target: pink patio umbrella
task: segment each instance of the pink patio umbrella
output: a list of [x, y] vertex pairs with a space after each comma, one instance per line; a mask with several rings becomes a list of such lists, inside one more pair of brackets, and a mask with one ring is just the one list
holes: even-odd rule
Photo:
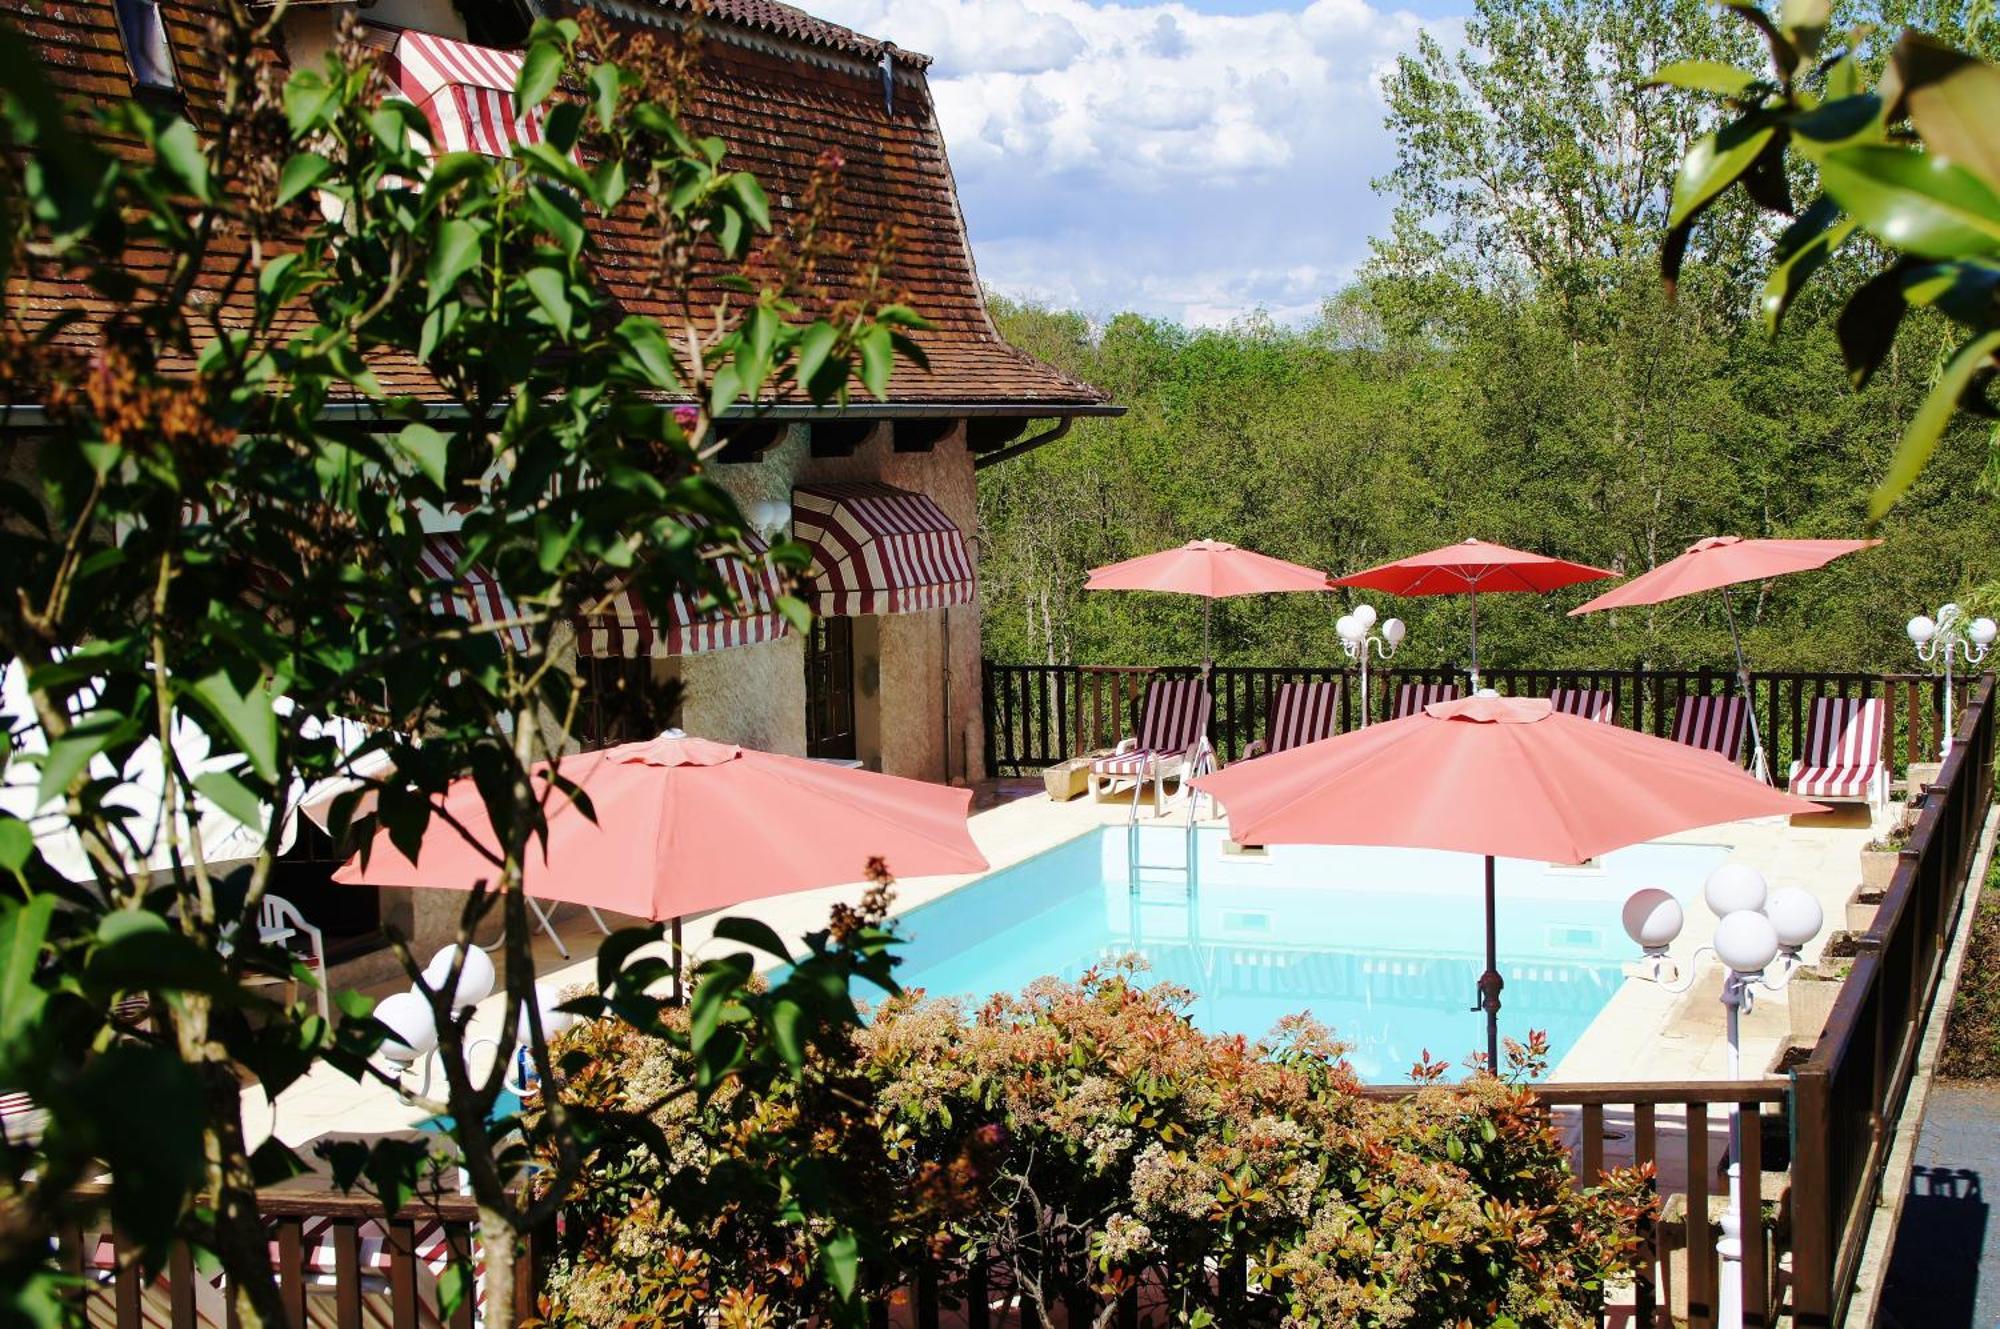
[[1217, 541], [1195, 540], [1180, 547], [1091, 569], [1085, 590], [1157, 591], [1196, 595], [1204, 598], [1203, 672], [1210, 672], [1211, 609], [1215, 599], [1257, 594], [1329, 590], [1331, 584], [1327, 573]]
[[1463, 541], [1334, 579], [1333, 585], [1365, 588], [1403, 596], [1466, 594], [1471, 606], [1471, 682], [1474, 692], [1479, 689], [1476, 595], [1481, 592], [1547, 592], [1579, 582], [1616, 576], [1606, 570], [1470, 538]]
[[1765, 815], [1822, 812], [1823, 806], [1774, 790], [1711, 754], [1618, 726], [1556, 712], [1548, 700], [1486, 696], [1432, 704], [1417, 714], [1237, 765], [1193, 782], [1226, 809], [1232, 839], [1243, 844], [1313, 843], [1437, 849], [1485, 856], [1485, 970], [1479, 981], [1478, 1005], [1487, 1015], [1489, 1065], [1497, 1068], [1501, 978], [1497, 970], [1495, 857], [1578, 864], [1604, 852], [1683, 830]]
[[[562, 759], [555, 765], [590, 797], [596, 821], [559, 795], [549, 814], [546, 847], [530, 861], [528, 885], [534, 896], [673, 923], [678, 954], [680, 918], [772, 895], [862, 880], [871, 858], [879, 857], [900, 876], [977, 872], [989, 866], [966, 829], [971, 791], [672, 734]], [[334, 875], [343, 883], [468, 889], [495, 876], [491, 862], [450, 825], [434, 819], [413, 862], [394, 846], [385, 830]], [[497, 844], [481, 798], [469, 778], [447, 790], [444, 807], [483, 845]]]
[[1737, 673], [1753, 738], [1754, 768], [1761, 778], [1768, 774], [1743, 648], [1728, 587], [1819, 568], [1839, 557], [1883, 543], [1878, 539], [1785, 539], [1714, 536], [1693, 543], [1682, 554], [1569, 611], [1572, 616], [1614, 608], [1650, 605], [1720, 588], [1737, 664]]

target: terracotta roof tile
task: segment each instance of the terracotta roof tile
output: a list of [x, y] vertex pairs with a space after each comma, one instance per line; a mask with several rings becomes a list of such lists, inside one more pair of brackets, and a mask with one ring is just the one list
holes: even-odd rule
[[[773, 41], [705, 41], [698, 92], [688, 111], [693, 127], [729, 142], [734, 162], [759, 176], [780, 226], [795, 212], [822, 153], [833, 149], [844, 161], [832, 230], [866, 253], [879, 226], [893, 226], [897, 244], [889, 278], [935, 326], [917, 337], [931, 363], [929, 373], [904, 365], [892, 379], [892, 404], [953, 405], [1044, 414], [1105, 403], [1104, 393], [1014, 349], [999, 336], [986, 311], [921, 64], [909, 61], [899, 72], [894, 108], [884, 102], [879, 72], [866, 63], [802, 59]], [[38, 47], [61, 88], [83, 99], [131, 95], [111, 0], [28, 0], [15, 20]], [[609, 294], [630, 310], [669, 318], [674, 312], [645, 294], [649, 243], [637, 203], [594, 223], [601, 281]], [[217, 71], [206, 41], [216, 0], [161, 0], [189, 115], [206, 130], [215, 115]], [[879, 51], [878, 43], [771, 0], [712, 0], [707, 20], [853, 54]], [[113, 307], [75, 282], [44, 280], [9, 291], [9, 304], [32, 323], [75, 307], [97, 316], [68, 330], [67, 339], [82, 345]], [[370, 363], [388, 391], [432, 397], [437, 387], [414, 360], [377, 353]], [[697, 292], [704, 302], [732, 298], [713, 272], [697, 274]], [[852, 260], [822, 266], [830, 286], [852, 276]], [[655, 8], [686, 10], [685, 0], [656, 0]], [[113, 151], [133, 152], [134, 144], [106, 143]], [[135, 253], [134, 269], [153, 266]]]

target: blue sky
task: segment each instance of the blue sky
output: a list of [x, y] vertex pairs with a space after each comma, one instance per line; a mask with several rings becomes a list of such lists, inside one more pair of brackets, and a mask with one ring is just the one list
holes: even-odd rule
[[1302, 321], [1367, 258], [1367, 237], [1381, 229], [1388, 209], [1368, 186], [1393, 160], [1376, 86], [1382, 72], [1427, 29], [1455, 43], [1466, 0], [916, 0], [812, 0], [812, 12], [936, 57], [930, 77], [983, 279], [997, 290], [1103, 316], [1130, 309], [1196, 324], [1224, 323], [1261, 310], [1288, 322]]

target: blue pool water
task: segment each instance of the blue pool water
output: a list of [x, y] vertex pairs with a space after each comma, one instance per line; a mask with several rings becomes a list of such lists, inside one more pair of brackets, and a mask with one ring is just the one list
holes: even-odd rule
[[[1483, 1016], [1471, 1010], [1483, 961], [1483, 861], [1472, 856], [1426, 851], [1289, 845], [1247, 855], [1227, 850], [1220, 829], [1198, 832], [1191, 874], [1184, 828], [1142, 827], [1136, 878], [1124, 827], [1090, 833], [901, 915], [903, 987], [977, 999], [1018, 990], [1042, 975], [1076, 979], [1088, 968], [1133, 953], [1147, 961], [1146, 981], [1170, 981], [1193, 991], [1192, 1020], [1205, 1031], [1259, 1036], [1284, 1015], [1307, 1010], [1352, 1047], [1351, 1058], [1364, 1080], [1401, 1080], [1422, 1051], [1456, 1064], [1484, 1045]], [[1690, 906], [1707, 874], [1727, 857], [1721, 845], [1657, 844], [1621, 850], [1583, 868], [1502, 859], [1497, 865], [1498, 949], [1504, 979], [1501, 1033], [1517, 1039], [1538, 1028], [1551, 1038], [1551, 1066], [1568, 1050], [1622, 982], [1621, 963], [1637, 954], [1621, 928], [1620, 907], [1634, 889], [1657, 885]]]

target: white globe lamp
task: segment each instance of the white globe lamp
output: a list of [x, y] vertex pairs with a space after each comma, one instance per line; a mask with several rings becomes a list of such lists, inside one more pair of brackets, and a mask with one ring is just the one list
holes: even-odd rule
[[1980, 617], [1974, 620], [1968, 629], [1968, 635], [1975, 647], [1989, 647], [2000, 634], [2000, 626], [1992, 618]]
[[1764, 910], [1774, 929], [1778, 944], [1786, 954], [1796, 957], [1802, 947], [1818, 934], [1824, 923], [1823, 910], [1817, 899], [1805, 889], [1787, 886], [1771, 893]]
[[397, 993], [383, 999], [372, 1011], [373, 1018], [389, 1030], [391, 1035], [380, 1046], [381, 1054], [391, 1061], [406, 1066], [436, 1050], [438, 1039], [430, 1004], [414, 990]]
[[1728, 914], [1718, 924], [1711, 942], [1719, 959], [1738, 975], [1758, 975], [1773, 962], [1779, 949], [1778, 935], [1770, 919], [1760, 911], [1745, 909]]
[[1353, 614], [1344, 614], [1336, 621], [1336, 632], [1344, 642], [1352, 643], [1358, 641], [1362, 635], [1362, 630]]
[[1768, 887], [1763, 874], [1746, 864], [1725, 863], [1710, 874], [1704, 885], [1704, 899], [1709, 909], [1720, 919], [1741, 911], [1759, 911], [1764, 908], [1768, 895]]
[[[493, 991], [496, 977], [494, 966], [489, 956], [481, 949], [474, 947], [465, 950], [465, 958], [450, 1004], [454, 1011], [475, 1005]], [[448, 979], [460, 947], [450, 945], [435, 954], [424, 970], [425, 981], [434, 988], [440, 988]]]
[[1351, 612], [1351, 616], [1359, 625], [1364, 632], [1376, 624], [1378, 616], [1374, 606], [1363, 603], [1356, 606]]
[[[577, 1024], [577, 1017], [569, 1012], [558, 1010], [559, 998], [538, 986], [534, 997], [545, 1037], [552, 1039]], [[529, 1012], [525, 1005], [519, 1015], [517, 1027], [517, 1042], [524, 1047], [531, 1043]]]
[[1400, 647], [1407, 634], [1407, 628], [1404, 622], [1398, 618], [1393, 617], [1382, 623], [1381, 634], [1392, 649]]
[[1929, 615], [1918, 615], [1910, 620], [1906, 629], [1908, 635], [1913, 644], [1922, 646], [1929, 642], [1936, 632], [1937, 624]]
[[1623, 925], [1629, 937], [1642, 948], [1647, 956], [1661, 956], [1679, 935], [1684, 925], [1684, 913], [1678, 901], [1667, 891], [1657, 888], [1646, 888], [1634, 893], [1625, 903], [1622, 913]]

